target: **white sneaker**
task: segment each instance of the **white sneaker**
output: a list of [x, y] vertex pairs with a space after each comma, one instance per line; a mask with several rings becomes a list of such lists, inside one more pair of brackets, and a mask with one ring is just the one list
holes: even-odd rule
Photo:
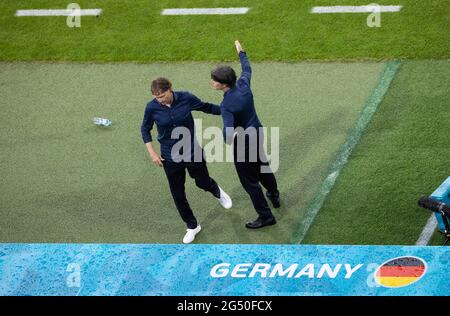
[[230, 209], [232, 206], [232, 201], [229, 195], [219, 187], [220, 191], [220, 198], [218, 198], [220, 204], [226, 209]]
[[183, 243], [187, 244], [192, 242], [195, 238], [196, 234], [200, 233], [201, 227], [199, 224], [195, 229], [189, 229], [185, 230], [187, 231], [183, 239]]

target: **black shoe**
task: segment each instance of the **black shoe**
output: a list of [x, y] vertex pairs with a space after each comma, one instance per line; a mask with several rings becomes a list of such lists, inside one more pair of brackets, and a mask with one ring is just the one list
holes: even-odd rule
[[274, 208], [278, 208], [280, 207], [280, 203], [279, 192], [275, 193], [277, 194], [272, 194], [267, 191], [266, 194], [267, 197], [271, 202]]
[[276, 224], [276, 220], [273, 216], [266, 219], [262, 219], [261, 217], [258, 217], [255, 221], [246, 223], [245, 227], [252, 229], [262, 228], [262, 227]]

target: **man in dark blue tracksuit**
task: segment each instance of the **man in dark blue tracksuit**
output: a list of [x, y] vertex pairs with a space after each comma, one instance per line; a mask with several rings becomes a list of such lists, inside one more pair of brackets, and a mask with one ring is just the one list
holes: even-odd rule
[[[250, 87], [251, 75], [251, 67], [246, 54], [237, 40], [235, 46], [240, 58], [242, 69], [241, 77], [237, 80], [234, 70], [228, 66], [220, 66], [211, 72], [212, 85], [214, 89], [224, 91], [224, 98], [220, 106], [224, 124], [224, 140], [228, 144], [234, 143], [234, 164], [242, 185], [251, 198], [254, 207], [258, 215], [257, 219], [246, 224], [246, 228], [259, 228], [277, 223], [264, 196], [260, 183], [267, 189], [266, 195], [271, 201], [275, 208], [280, 207], [279, 194], [275, 177], [271, 171], [263, 148], [263, 137], [260, 133], [262, 126], [256, 113], [252, 92]], [[262, 172], [264, 165], [269, 172]], [[253, 131], [253, 134], [246, 131]]]
[[[147, 104], [141, 128], [142, 138], [153, 162], [157, 165], [164, 168], [173, 198], [180, 215], [187, 226], [187, 232], [183, 240], [185, 244], [193, 241], [196, 235], [201, 229], [187, 201], [185, 191], [185, 183], [186, 169], [198, 187], [213, 194], [224, 208], [231, 208], [232, 202], [230, 198], [209, 175], [202, 149], [196, 141], [194, 121], [190, 111], [197, 110], [216, 115], [220, 115], [220, 106], [203, 102], [189, 92], [172, 92], [172, 86], [169, 80], [165, 78], [158, 78], [153, 80], [151, 89], [154, 99]], [[161, 156], [157, 153], [152, 144], [151, 131], [155, 123], [158, 131], [158, 140], [161, 146]]]

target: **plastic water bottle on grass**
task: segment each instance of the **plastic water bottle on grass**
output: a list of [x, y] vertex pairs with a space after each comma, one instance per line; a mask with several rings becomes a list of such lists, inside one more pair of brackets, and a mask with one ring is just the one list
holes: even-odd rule
[[110, 126], [112, 124], [111, 120], [105, 118], [101, 118], [95, 117], [93, 120], [94, 124], [98, 125], [99, 126]]

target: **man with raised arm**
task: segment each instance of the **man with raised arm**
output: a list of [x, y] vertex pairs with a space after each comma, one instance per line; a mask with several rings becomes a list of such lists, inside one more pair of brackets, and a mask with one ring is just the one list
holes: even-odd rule
[[276, 220], [264, 196], [260, 183], [267, 189], [266, 195], [271, 201], [274, 208], [280, 207], [279, 193], [275, 177], [269, 166], [263, 147], [264, 136], [262, 134], [262, 125], [256, 113], [252, 92], [250, 87], [252, 71], [246, 54], [239, 41], [235, 41], [235, 45], [242, 68], [242, 73], [238, 81], [235, 72], [230, 66], [219, 66], [211, 72], [212, 85], [214, 89], [224, 91], [223, 101], [220, 106], [224, 125], [224, 139], [227, 144], [234, 143], [234, 165], [241, 183], [248, 194], [258, 215], [256, 220], [246, 223], [246, 227], [254, 229], [276, 224]]

